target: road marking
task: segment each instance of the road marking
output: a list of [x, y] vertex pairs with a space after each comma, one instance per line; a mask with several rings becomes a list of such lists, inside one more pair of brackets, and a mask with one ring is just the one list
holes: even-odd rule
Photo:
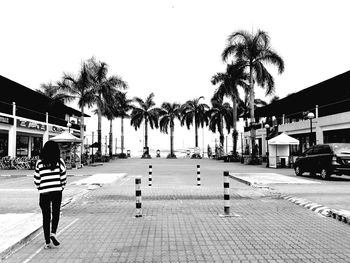
[[[21, 263], [26, 263], [30, 262], [33, 258], [43, 250], [43, 247], [40, 248], [36, 251], [24, 261]], [[72, 225], [78, 221], [80, 219], [78, 218], [77, 218], [68, 225], [61, 230], [57, 235], [58, 237], [61, 234]], [[40, 232], [40, 233], [36, 235], [33, 239], [37, 238], [40, 235], [42, 235], [42, 232]]]

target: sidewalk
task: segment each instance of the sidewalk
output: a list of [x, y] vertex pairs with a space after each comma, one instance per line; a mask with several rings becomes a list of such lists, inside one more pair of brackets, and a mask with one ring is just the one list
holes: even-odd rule
[[[0, 260], [7, 255], [25, 244], [29, 240], [33, 238], [37, 233], [41, 231], [42, 223], [42, 219], [41, 212], [38, 205], [38, 194], [33, 184], [33, 170], [0, 170]], [[84, 196], [88, 191], [93, 190], [102, 185], [111, 181], [111, 176], [105, 176], [110, 180], [94, 180], [92, 173], [96, 171], [95, 166], [87, 167], [80, 169], [75, 169], [67, 170], [68, 184], [64, 192], [62, 204], [62, 210], [69, 204]]]
[[[86, 174], [98, 174], [127, 173], [126, 177], [121, 176], [119, 180], [111, 182], [86, 193], [78, 200], [72, 202], [64, 208], [59, 230], [59, 238], [63, 244], [60, 248], [49, 251], [42, 251], [42, 233], [35, 233], [28, 244], [8, 258], [5, 262], [242, 262], [280, 262], [291, 261], [348, 262], [350, 258], [350, 236], [343, 234], [348, 232], [348, 226], [337, 221], [317, 214], [280, 198], [278, 194], [263, 187], [252, 187], [230, 179], [231, 213], [240, 215], [236, 217], [219, 217], [223, 212], [223, 171], [228, 169], [231, 173], [263, 173], [276, 171], [260, 167], [218, 162], [210, 160], [155, 160], [120, 160], [104, 165], [98, 169], [90, 168], [85, 170]], [[134, 179], [136, 175], [142, 175], [142, 199], [143, 217], [135, 219], [135, 188]], [[153, 186], [148, 188], [148, 166], [153, 163]], [[201, 164], [201, 187], [197, 186], [196, 163]], [[73, 183], [83, 178], [73, 176], [68, 179], [76, 178]], [[284, 170], [280, 172], [288, 175], [291, 171]], [[82, 184], [73, 187], [87, 187]]]
[[[350, 258], [350, 235], [344, 235], [348, 230], [348, 226], [327, 217], [323, 217], [284, 200], [263, 189], [248, 186], [230, 179], [231, 213], [238, 217], [221, 217], [224, 211], [222, 173], [215, 170], [219, 167], [216, 163], [201, 162], [201, 186], [196, 185], [195, 163], [173, 162], [153, 163], [153, 185], [149, 187], [147, 173], [140, 173], [141, 167], [147, 166], [146, 162], [140, 161], [138, 167], [132, 166], [134, 172], [129, 172], [128, 176], [90, 192], [83, 199], [68, 206], [63, 212], [62, 220], [60, 224], [58, 237], [62, 244], [58, 249], [42, 250], [43, 239], [40, 235], [4, 262], [165, 262], [348, 262]], [[135, 219], [135, 178], [138, 174], [142, 176], [142, 217]]]

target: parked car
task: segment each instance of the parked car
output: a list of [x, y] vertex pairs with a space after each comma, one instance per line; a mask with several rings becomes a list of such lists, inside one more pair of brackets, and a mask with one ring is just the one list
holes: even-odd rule
[[297, 158], [294, 164], [295, 175], [300, 176], [305, 172], [309, 172], [311, 175], [315, 174], [319, 174], [324, 179], [328, 179], [332, 174], [341, 175], [345, 174], [350, 176], [350, 143], [331, 143], [327, 144], [321, 144], [315, 145], [305, 150], [302, 155]]

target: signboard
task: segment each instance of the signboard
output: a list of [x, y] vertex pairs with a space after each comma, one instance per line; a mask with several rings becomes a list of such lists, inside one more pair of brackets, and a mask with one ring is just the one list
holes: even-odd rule
[[46, 131], [46, 125], [34, 122], [29, 121], [17, 120], [17, 127], [20, 127], [29, 129], [33, 129], [37, 130]]
[[13, 125], [13, 118], [8, 117], [0, 115], [0, 123], [8, 124]]
[[63, 133], [61, 132], [65, 131], [65, 129], [61, 127], [54, 126], [50, 126], [49, 125], [50, 129], [49, 131], [55, 133]]

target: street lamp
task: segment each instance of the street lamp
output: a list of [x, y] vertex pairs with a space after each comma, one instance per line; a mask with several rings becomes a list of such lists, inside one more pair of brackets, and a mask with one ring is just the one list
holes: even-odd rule
[[311, 147], [312, 145], [312, 120], [315, 116], [314, 113], [310, 112], [307, 114], [307, 117], [310, 121], [310, 136], [309, 143]]
[[266, 155], [267, 159], [266, 163], [266, 167], [269, 167], [269, 152], [268, 141], [268, 137], [270, 126], [269, 124], [265, 124], [265, 126], [264, 126], [266, 130], [266, 144], [267, 150]]

